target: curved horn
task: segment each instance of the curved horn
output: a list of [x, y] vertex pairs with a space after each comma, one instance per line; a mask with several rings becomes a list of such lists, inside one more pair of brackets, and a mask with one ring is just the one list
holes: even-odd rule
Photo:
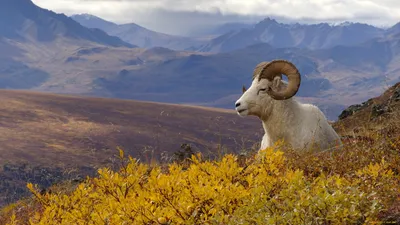
[[288, 77], [288, 85], [286, 89], [280, 92], [276, 92], [270, 89], [268, 93], [270, 96], [276, 100], [283, 100], [288, 99], [292, 97], [296, 94], [299, 89], [301, 81], [301, 77], [298, 70], [294, 64], [286, 60], [274, 60], [268, 63], [264, 63], [262, 67], [259, 63], [261, 68], [260, 70], [258, 79], [267, 79], [271, 81], [277, 76], [281, 76], [282, 73]]
[[262, 62], [258, 64], [254, 70], [253, 74], [253, 78], [252, 78], [253, 80], [260, 75], [261, 72], [263, 68], [267, 66], [270, 62], [266, 61], [264, 62]]

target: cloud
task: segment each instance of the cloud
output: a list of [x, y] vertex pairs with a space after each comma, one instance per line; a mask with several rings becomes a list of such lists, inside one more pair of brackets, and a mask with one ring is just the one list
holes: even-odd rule
[[34, 0], [33, 2], [44, 8], [69, 15], [80, 13], [89, 13], [117, 23], [134, 22], [146, 27], [162, 32], [180, 34], [186, 34], [197, 28], [202, 29], [208, 26], [228, 22], [256, 22], [267, 16], [277, 18], [277, 20], [304, 22], [306, 23], [343, 21], [362, 22], [380, 26], [392, 25], [400, 20], [400, 1], [396, 0], [275, 0], [56, 0]]

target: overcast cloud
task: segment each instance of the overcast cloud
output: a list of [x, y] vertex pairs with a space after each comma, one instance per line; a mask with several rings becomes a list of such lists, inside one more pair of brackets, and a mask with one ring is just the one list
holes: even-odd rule
[[181, 34], [186, 35], [196, 29], [202, 29], [210, 25], [229, 22], [239, 22], [254, 23], [268, 16], [276, 19], [281, 22], [287, 22], [292, 21], [304, 23], [327, 22], [341, 22], [345, 20], [355, 22], [362, 22], [380, 26], [390, 26], [400, 21], [400, 0], [395, 0], [33, 0], [33, 2], [41, 7], [69, 15], [83, 13], [89, 13], [117, 23], [124, 23], [133, 22], [153, 30], [173, 34]]

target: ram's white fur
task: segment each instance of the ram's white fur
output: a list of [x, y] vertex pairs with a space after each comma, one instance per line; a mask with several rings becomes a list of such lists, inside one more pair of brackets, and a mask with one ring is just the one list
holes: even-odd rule
[[261, 150], [271, 146], [278, 140], [284, 140], [284, 143], [289, 144], [295, 149], [307, 149], [313, 146], [317, 145], [319, 150], [323, 150], [342, 145], [340, 138], [328, 122], [325, 116], [318, 107], [311, 104], [303, 104], [297, 101], [294, 97], [284, 100], [276, 100], [270, 97], [264, 90], [270, 88], [278, 92], [287, 87], [287, 83], [276, 76], [272, 82], [267, 79], [262, 79], [258, 82], [257, 76], [253, 81], [250, 87], [236, 102], [236, 110], [240, 116], [245, 116], [252, 115], [260, 118], [265, 132], [261, 144]]

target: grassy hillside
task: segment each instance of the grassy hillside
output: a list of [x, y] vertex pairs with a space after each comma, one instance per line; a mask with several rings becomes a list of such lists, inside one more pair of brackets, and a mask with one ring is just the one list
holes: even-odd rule
[[342, 134], [346, 136], [356, 136], [366, 138], [372, 138], [371, 135], [378, 133], [386, 137], [399, 137], [400, 135], [400, 112], [400, 81], [387, 90], [381, 95], [370, 99], [360, 104], [352, 105], [343, 111], [339, 116], [339, 120], [334, 125], [336, 129], [341, 130]]
[[[172, 157], [174, 152], [181, 150], [181, 144], [190, 144], [193, 150], [216, 154], [224, 146], [231, 151], [240, 151], [242, 147], [248, 147], [261, 138], [261, 124], [255, 119], [242, 119], [232, 111], [226, 110], [157, 103], [59, 95], [26, 91], [20, 91], [0, 90], [0, 156], [0, 205], [16, 198], [23, 192], [24, 184], [29, 180], [36, 180], [45, 186], [53, 182], [61, 180], [65, 169], [76, 169], [74, 176], [78, 174], [91, 174], [97, 167], [111, 164], [117, 146], [124, 148], [127, 153], [148, 163], [153, 159], [160, 161], [162, 157]], [[48, 171], [40, 175], [42, 170]], [[17, 194], [13, 188], [18, 188]]]
[[[276, 143], [276, 146], [259, 152], [247, 151], [247, 155], [226, 155], [221, 159], [208, 159], [200, 154], [189, 156], [173, 163], [150, 164], [141, 162], [127, 156], [121, 149], [116, 163], [120, 169], [101, 168], [96, 177], [89, 178], [78, 185], [69, 183], [57, 185], [43, 192], [35, 185], [28, 182], [27, 186], [33, 194], [32, 198], [10, 205], [2, 210], [0, 222], [14, 224], [24, 224], [29, 220], [31, 224], [78, 224], [82, 223], [177, 224], [297, 224], [301, 223], [314, 224], [400, 224], [400, 141], [398, 133], [400, 129], [400, 82], [380, 96], [360, 105], [353, 106], [342, 113], [341, 120], [333, 125], [340, 133], [345, 144], [343, 149], [318, 153], [310, 152], [297, 152], [285, 147], [284, 143]], [[228, 128], [221, 133], [230, 133]]]

